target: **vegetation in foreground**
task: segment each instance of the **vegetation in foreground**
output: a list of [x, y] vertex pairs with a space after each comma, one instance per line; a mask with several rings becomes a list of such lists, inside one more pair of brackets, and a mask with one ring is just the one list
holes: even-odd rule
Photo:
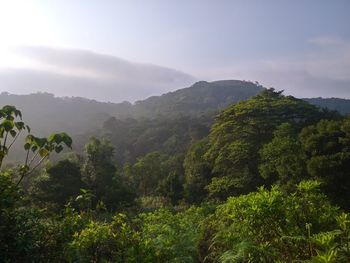
[[[350, 174], [350, 120], [338, 113], [320, 109], [305, 102], [272, 90], [266, 90], [252, 98], [232, 105], [219, 113], [209, 132], [185, 121], [176, 126], [172, 120], [171, 125], [153, 126], [143, 138], [137, 138], [137, 125], [116, 119], [108, 121], [105, 126], [108, 131], [103, 138], [91, 138], [86, 144], [84, 154], [65, 154], [58, 162], [48, 162], [49, 156], [71, 146], [72, 140], [66, 133], [58, 133], [45, 138], [35, 137], [21, 119], [21, 112], [8, 105], [0, 110], [1, 165], [19, 136], [27, 131], [24, 147], [26, 158], [20, 167], [2, 165], [0, 180], [0, 259], [4, 262], [349, 262], [350, 258]], [[120, 131], [121, 123], [127, 127], [125, 132]]]

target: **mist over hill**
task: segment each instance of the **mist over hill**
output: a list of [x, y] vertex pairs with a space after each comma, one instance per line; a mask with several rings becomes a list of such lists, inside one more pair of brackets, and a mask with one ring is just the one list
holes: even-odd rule
[[345, 115], [350, 113], [350, 100], [348, 99], [334, 98], [323, 98], [319, 97], [317, 98], [304, 98], [304, 100], [310, 103], [320, 107], [323, 108], [327, 108], [331, 110], [335, 110]]
[[137, 118], [141, 117], [152, 118], [158, 115], [163, 115], [167, 117], [173, 117], [180, 114], [187, 115], [198, 115], [209, 112], [216, 112], [218, 109], [241, 100], [246, 99], [258, 93], [262, 88], [254, 83], [241, 81], [218, 81], [209, 83], [204, 81], [196, 83], [190, 87], [167, 93], [161, 96], [155, 96], [132, 104], [128, 102], [116, 103], [109, 103], [78, 97], [56, 97], [52, 94], [48, 93], [39, 93], [27, 95], [16, 95], [5, 93], [0, 93], [0, 105], [14, 105], [25, 113], [24, 118], [28, 124], [36, 128], [36, 132], [43, 135], [53, 131], [59, 131], [64, 130], [72, 134], [78, 134], [96, 130], [102, 126], [102, 124], [108, 117], [113, 116], [117, 118]]
[[[196, 117], [204, 115], [209, 115], [213, 116], [218, 110], [236, 102], [247, 99], [255, 95], [264, 89], [259, 84], [246, 81], [234, 80], [222, 80], [210, 82], [202, 81], [194, 83], [192, 86], [157, 96], [150, 97], [144, 100], [138, 101], [133, 104], [129, 102], [113, 103], [101, 102], [79, 97], [56, 97], [52, 94], [46, 93], [39, 93], [27, 95], [15, 95], [4, 92], [0, 94], [0, 105], [14, 105], [24, 112], [24, 119], [30, 126], [35, 127], [35, 133], [39, 135], [44, 136], [51, 132], [65, 131], [73, 135], [89, 133], [93, 133], [102, 127], [104, 122], [110, 117], [114, 117], [118, 119], [135, 118], [155, 118], [161, 116], [164, 118], [175, 118], [178, 116], [187, 116]], [[328, 99], [318, 98], [309, 98], [305, 100], [312, 104], [322, 107], [326, 107], [332, 110], [337, 110], [344, 114], [350, 113], [350, 100], [333, 98]]]

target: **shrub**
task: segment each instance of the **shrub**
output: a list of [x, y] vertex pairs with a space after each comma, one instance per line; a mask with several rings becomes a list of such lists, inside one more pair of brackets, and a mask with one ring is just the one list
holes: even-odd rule
[[211, 224], [207, 228], [207, 232], [212, 232], [211, 236], [209, 254], [207, 258], [222, 262], [276, 262], [280, 260], [290, 262], [294, 260], [305, 260], [311, 257], [316, 249], [310, 246], [311, 235], [334, 229], [336, 225], [336, 217], [339, 213], [337, 208], [331, 205], [323, 194], [318, 191], [319, 183], [312, 181], [299, 183], [296, 192], [289, 195], [281, 191], [279, 187], [274, 187], [269, 191], [261, 187], [258, 192], [236, 197], [229, 198], [227, 202], [219, 207], [211, 220]]

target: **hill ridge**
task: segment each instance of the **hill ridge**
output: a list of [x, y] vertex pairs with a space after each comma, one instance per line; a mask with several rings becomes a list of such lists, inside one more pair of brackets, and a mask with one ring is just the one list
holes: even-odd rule
[[[257, 83], [239, 80], [218, 80], [216, 81], [199, 81], [188, 87], [156, 96], [152, 96], [142, 100], [138, 101], [133, 104], [126, 101], [117, 103], [111, 102], [101, 102], [96, 100], [79, 97], [57, 97], [50, 93], [34, 93], [25, 95], [11, 94], [3, 91], [0, 95], [0, 105], [4, 105], [9, 104], [14, 105], [24, 112], [24, 118], [29, 124], [37, 129], [39, 134], [45, 135], [49, 132], [55, 131], [64, 130], [73, 134], [78, 134], [101, 128], [103, 123], [108, 117], [113, 116], [117, 118], [155, 118], [160, 115], [171, 118], [181, 115], [199, 116], [205, 114], [213, 114], [222, 108], [255, 95], [264, 88]], [[304, 100], [312, 104], [322, 107], [326, 107], [332, 110], [337, 110], [344, 114], [350, 113], [350, 100], [346, 99], [315, 97], [317, 98], [304, 98]]]

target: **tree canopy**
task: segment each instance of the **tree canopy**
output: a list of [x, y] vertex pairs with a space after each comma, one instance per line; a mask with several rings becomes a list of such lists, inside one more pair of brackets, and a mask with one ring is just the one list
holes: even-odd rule
[[284, 123], [288, 123], [298, 130], [305, 126], [315, 123], [327, 114], [316, 107], [294, 97], [282, 95], [282, 92], [277, 92], [272, 89], [269, 89], [248, 100], [242, 101], [227, 108], [218, 115], [209, 135], [210, 143], [210, 147], [205, 156], [211, 164], [213, 174], [217, 177], [229, 176], [230, 181], [236, 184], [226, 196], [235, 193], [245, 193], [255, 190], [257, 186], [263, 185], [264, 181], [259, 172], [259, 163], [260, 159], [259, 152], [263, 145], [269, 142], [272, 138], [277, 127]]

